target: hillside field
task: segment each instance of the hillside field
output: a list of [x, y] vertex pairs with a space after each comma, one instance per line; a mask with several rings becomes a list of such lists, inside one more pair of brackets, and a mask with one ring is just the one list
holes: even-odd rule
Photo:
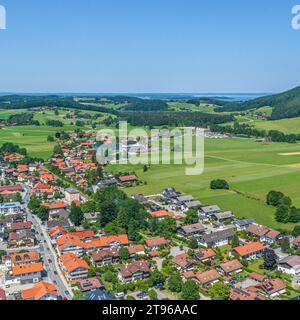
[[[25, 147], [31, 156], [45, 159], [49, 158], [53, 151], [54, 143], [48, 142], [46, 138], [50, 135], [54, 136], [55, 133], [59, 131], [73, 131], [76, 127], [74, 124], [77, 120], [65, 119], [65, 116], [69, 113], [74, 113], [74, 110], [69, 111], [60, 109], [58, 115], [55, 115], [54, 111], [34, 111], [34, 120], [38, 120], [41, 124], [40, 126], [16, 126], [4, 127], [0, 129], [0, 145], [6, 142], [11, 142], [17, 144], [21, 147]], [[0, 119], [8, 119], [10, 115], [28, 112], [25, 108], [18, 110], [0, 110]], [[54, 127], [45, 125], [47, 120], [57, 120], [63, 122], [64, 126], [62, 127]], [[81, 113], [88, 113], [92, 115], [97, 114], [102, 115], [95, 121], [100, 121], [107, 115], [98, 112], [90, 111], [84, 111]], [[91, 126], [79, 127], [84, 130], [92, 130]], [[98, 130], [104, 127], [98, 124], [97, 128]], [[88, 120], [82, 119], [84, 121]]]
[[257, 129], [270, 131], [271, 130], [277, 130], [283, 132], [287, 134], [300, 134], [300, 116], [296, 118], [287, 119], [268, 121], [260, 121], [254, 122], [254, 124]]

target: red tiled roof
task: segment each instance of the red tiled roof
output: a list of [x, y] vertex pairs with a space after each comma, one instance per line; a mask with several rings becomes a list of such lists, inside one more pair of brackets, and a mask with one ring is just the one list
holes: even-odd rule
[[60, 257], [61, 262], [62, 262], [66, 269], [69, 273], [79, 268], [88, 269], [86, 270], [90, 269], [86, 261], [77, 257], [75, 254], [71, 253], [66, 253], [61, 256]]
[[250, 255], [261, 251], [265, 249], [266, 247], [266, 245], [259, 242], [252, 242], [245, 245], [234, 248], [233, 250], [239, 254], [241, 256]]
[[197, 259], [201, 261], [204, 260], [215, 257], [216, 255], [216, 254], [213, 249], [209, 248], [210, 249], [200, 249], [198, 255], [197, 254]]
[[294, 244], [299, 245], [300, 243], [300, 235], [296, 237], [292, 242], [292, 244]]
[[125, 176], [119, 177], [120, 182], [123, 183], [135, 181], [139, 180], [138, 179], [135, 175], [131, 175], [129, 176]]
[[150, 272], [150, 267], [148, 262], [144, 260], [139, 260], [141, 261], [134, 261], [127, 265], [120, 267], [120, 269], [119, 270], [123, 277], [131, 277], [134, 273], [142, 271], [142, 272], [146, 273]]
[[143, 245], [131, 245], [131, 247], [130, 245], [128, 249], [129, 253], [129, 254], [133, 254], [141, 252], [144, 252], [145, 249]]
[[196, 279], [203, 285], [204, 285], [217, 280], [220, 278], [220, 274], [214, 269], [211, 270], [203, 272], [200, 272], [196, 273]]
[[249, 276], [250, 278], [256, 281], [261, 282], [262, 282], [266, 279], [265, 276], [262, 275], [255, 272], [252, 272]]
[[149, 239], [145, 240], [145, 243], [147, 247], [151, 247], [156, 246], [164, 245], [168, 244], [168, 241], [163, 237], [159, 237], [161, 238], [157, 238]]
[[286, 287], [285, 283], [280, 279], [278, 278], [274, 279], [269, 279], [264, 281], [260, 286], [260, 287], [263, 291], [269, 295], [271, 295], [280, 291], [284, 290]]
[[188, 266], [190, 263], [189, 259], [189, 255], [187, 253], [183, 253], [178, 255], [174, 257], [173, 256], [172, 262], [180, 267], [184, 268]]
[[13, 264], [13, 265], [20, 264], [24, 264], [40, 260], [40, 253], [37, 251], [33, 251], [29, 252], [12, 252], [8, 253], [8, 255], [10, 258]]
[[45, 296], [45, 295], [49, 294], [53, 296], [58, 296], [57, 288], [54, 285], [47, 282], [40, 282], [30, 289], [24, 290], [21, 291], [23, 300], [39, 300]]
[[81, 291], [83, 292], [90, 291], [94, 289], [98, 289], [103, 287], [103, 284], [100, 278], [96, 277], [91, 277], [93, 278], [83, 279], [78, 281], [78, 285], [79, 285]]
[[61, 248], [67, 245], [71, 245], [81, 247], [86, 249], [93, 248], [98, 248], [109, 247], [115, 242], [119, 243], [121, 245], [128, 245], [129, 241], [128, 242], [128, 237], [127, 235], [123, 235], [107, 236], [91, 240], [91, 241], [87, 242], [83, 242], [79, 236], [75, 234], [74, 236], [72, 233], [69, 233], [64, 235], [56, 240], [58, 246]]
[[160, 211], [151, 212], [150, 215], [154, 218], [169, 217], [174, 217], [174, 214], [171, 212], [170, 212], [163, 210], [158, 210]]
[[236, 287], [238, 288], [232, 288], [230, 292], [230, 300], [237, 301], [241, 301], [266, 300], [266, 298], [261, 295], [254, 290], [251, 290], [251, 288], [245, 288], [247, 289]]
[[60, 233], [66, 234], [67, 232], [68, 231], [64, 228], [60, 226], [57, 226], [49, 230], [50, 237], [51, 235], [52, 237]]
[[12, 231], [15, 231], [27, 229], [31, 229], [32, 225], [32, 222], [31, 221], [28, 221], [24, 222], [12, 223], [11, 227]]
[[46, 203], [42, 203], [41, 206], [48, 207], [50, 211], [51, 210], [60, 209], [64, 209], [68, 207], [68, 206], [64, 201], [60, 201], [58, 202]]
[[8, 191], [15, 192], [19, 192], [17, 191], [22, 192], [24, 190], [22, 186], [20, 185], [15, 185], [13, 186], [4, 186], [0, 187], [0, 193], [3, 192]]
[[220, 264], [220, 268], [226, 273], [230, 273], [238, 270], [243, 268], [243, 265], [236, 259], [234, 259], [234, 260], [226, 262]]
[[12, 272], [13, 276], [17, 276], [20, 275], [33, 273], [38, 272], [42, 272], [43, 270], [43, 264], [42, 262], [38, 262], [38, 263], [29, 264], [18, 266], [13, 266], [12, 268]]

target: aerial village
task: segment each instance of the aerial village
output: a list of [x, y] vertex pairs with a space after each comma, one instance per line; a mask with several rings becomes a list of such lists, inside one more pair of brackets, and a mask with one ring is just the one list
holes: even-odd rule
[[129, 196], [124, 191], [144, 183], [134, 172], [113, 174], [97, 163], [95, 154], [97, 146], [95, 134], [91, 132], [80, 133], [73, 132], [57, 137], [58, 142], [52, 155], [47, 162], [29, 160], [17, 153], [5, 153], [0, 160], [1, 179], [0, 196], [0, 300], [171, 300], [175, 299], [188, 300], [257, 300], [298, 299], [300, 292], [300, 236], [285, 233], [257, 224], [253, 219], [238, 219], [232, 211], [224, 211], [214, 203], [205, 203], [170, 186], [156, 195], [133, 194]]

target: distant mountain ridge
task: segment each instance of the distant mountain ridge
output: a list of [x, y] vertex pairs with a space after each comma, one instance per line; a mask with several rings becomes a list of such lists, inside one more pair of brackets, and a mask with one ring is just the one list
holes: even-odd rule
[[300, 86], [296, 87], [296, 88], [277, 94], [262, 97], [243, 102], [238, 102], [218, 101], [219, 107], [214, 110], [218, 112], [245, 111], [251, 109], [263, 107], [268, 106], [273, 108], [271, 117], [273, 120], [280, 119], [288, 118], [292, 118], [300, 116]]

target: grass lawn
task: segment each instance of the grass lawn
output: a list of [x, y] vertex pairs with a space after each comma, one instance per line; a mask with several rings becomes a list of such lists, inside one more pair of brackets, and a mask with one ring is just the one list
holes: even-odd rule
[[54, 135], [56, 131], [69, 130], [74, 130], [75, 126], [66, 125], [62, 128], [58, 128], [41, 125], [42, 126], [23, 126], [9, 127], [5, 127], [0, 130], [0, 144], [7, 142], [11, 142], [27, 149], [30, 156], [46, 159], [50, 157], [53, 151], [54, 143], [48, 142], [46, 138], [50, 135]]
[[255, 272], [262, 275], [264, 274], [266, 270], [262, 269], [259, 268], [259, 266], [263, 264], [264, 260], [262, 258], [257, 260], [256, 260], [252, 263], [250, 263], [247, 269], [250, 270], [252, 271], [250, 272]]
[[[17, 144], [21, 147], [25, 147], [28, 151], [30, 156], [42, 158], [46, 160], [52, 154], [54, 143], [47, 142], [47, 137], [54, 134], [59, 131], [73, 131], [76, 127], [75, 125], [71, 125], [72, 121], [74, 124], [76, 120], [64, 119], [64, 117], [69, 113], [73, 113], [77, 110], [70, 110], [70, 112], [64, 109], [59, 109], [59, 114], [55, 115], [54, 111], [35, 111], [34, 120], [38, 120], [41, 124], [41, 126], [25, 126], [5, 127], [0, 129], [0, 144], [7, 142], [11, 142]], [[0, 110], [0, 119], [7, 119], [10, 115], [23, 113], [28, 111], [24, 109], [18, 110]], [[45, 124], [47, 120], [58, 120], [64, 123], [64, 126], [59, 128], [47, 126]], [[83, 110], [82, 113], [87, 113], [92, 115], [96, 114], [100, 114], [101, 116], [105, 116], [105, 114], [93, 111], [87, 111]], [[91, 130], [91, 126], [81, 127], [84, 130]], [[98, 125], [97, 129], [102, 129], [104, 125]], [[97, 121], [101, 120], [104, 117], [100, 117]], [[85, 118], [83, 121], [87, 121]]]
[[[282, 224], [275, 221], [274, 217], [275, 209], [265, 204], [265, 197], [270, 190], [280, 190], [292, 198], [296, 206], [300, 207], [300, 200], [298, 196], [300, 191], [300, 169], [289, 167], [291, 165], [300, 163], [300, 155], [288, 156], [281, 156], [279, 153], [300, 152], [300, 144], [270, 143], [259, 143], [249, 139], [206, 139], [205, 144], [205, 169], [203, 174], [199, 176], [186, 176], [184, 165], [153, 165], [147, 172], [143, 172], [143, 165], [117, 165], [110, 166], [109, 170], [120, 172], [135, 171], [139, 178], [148, 184], [125, 189], [128, 194], [141, 193], [148, 195], [158, 194], [165, 188], [171, 186], [182, 192], [192, 195], [204, 204], [218, 204], [222, 210], [232, 210], [237, 217], [253, 218], [259, 223], [276, 228], [290, 230], [295, 226], [291, 224]], [[211, 180], [217, 178], [225, 179], [230, 183], [231, 190], [222, 190], [214, 191], [209, 188]]]

